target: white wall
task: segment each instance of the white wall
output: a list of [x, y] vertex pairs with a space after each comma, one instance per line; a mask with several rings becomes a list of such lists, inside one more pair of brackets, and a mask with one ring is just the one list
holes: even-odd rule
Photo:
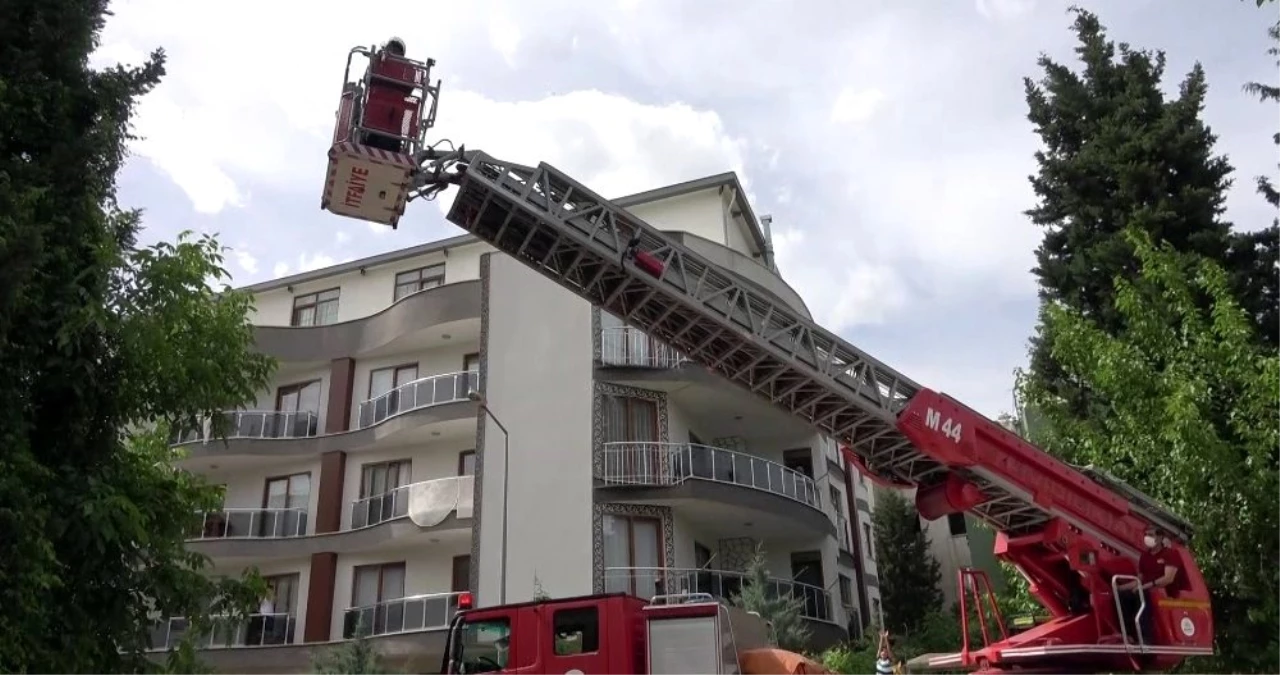
[[[535, 573], [544, 591], [556, 598], [590, 593], [592, 589], [592, 521], [591, 430], [593, 385], [591, 305], [505, 255], [490, 255], [489, 317], [485, 393], [489, 407], [509, 430], [512, 478], [510, 482], [508, 580], [507, 603], [532, 599]], [[482, 496], [478, 604], [495, 605], [499, 599], [503, 508], [503, 433], [486, 417]]]
[[455, 556], [468, 555], [470, 551], [469, 541], [462, 539], [437, 543], [425, 543], [398, 551], [361, 554], [340, 554], [337, 559], [330, 635], [336, 638], [342, 635], [344, 612], [351, 607], [354, 569], [361, 565], [405, 562], [405, 597], [450, 592], [452, 579], [452, 561]]
[[486, 244], [476, 243], [449, 249], [447, 257], [442, 250], [366, 269], [364, 274], [354, 271], [294, 285], [292, 293], [286, 287], [259, 293], [255, 296], [256, 311], [249, 319], [256, 325], [290, 326], [294, 296], [340, 287], [338, 322], [343, 322], [366, 317], [379, 312], [391, 305], [394, 298], [394, 280], [396, 274], [440, 263], [445, 263], [445, 283], [476, 279], [479, 275], [479, 256], [492, 248]]

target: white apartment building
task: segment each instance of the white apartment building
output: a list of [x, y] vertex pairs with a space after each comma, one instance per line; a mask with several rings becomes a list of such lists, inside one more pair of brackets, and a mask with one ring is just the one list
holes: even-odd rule
[[[778, 591], [802, 598], [817, 648], [842, 639], [878, 614], [879, 591], [871, 545], [871, 484], [843, 461], [830, 440], [467, 234], [253, 286], [257, 347], [280, 361], [278, 370], [251, 410], [227, 411], [225, 441], [201, 428], [173, 439], [186, 453], [179, 465], [225, 487], [223, 510], [203, 516], [188, 545], [212, 557], [217, 574], [236, 574], [254, 565], [268, 578], [273, 592], [250, 622], [201, 638], [202, 657], [222, 671], [305, 672], [315, 648], [349, 638], [360, 624], [392, 664], [432, 673], [440, 664], [444, 630], [462, 592], [471, 592], [478, 606], [621, 590], [645, 596], [698, 591], [729, 598], [739, 589], [748, 559], [760, 546]], [[731, 172], [622, 198], [615, 202], [803, 313], [809, 311], [772, 265], [769, 239]], [[173, 644], [186, 626], [176, 617], [159, 622], [153, 645]]]

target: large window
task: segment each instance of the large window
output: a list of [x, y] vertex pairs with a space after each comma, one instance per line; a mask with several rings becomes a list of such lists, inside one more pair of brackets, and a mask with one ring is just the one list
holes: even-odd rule
[[475, 474], [476, 464], [476, 454], [474, 450], [469, 450], [459, 453], [458, 476], [469, 476]]
[[396, 489], [410, 483], [411, 475], [411, 463], [407, 460], [393, 461], [367, 464], [362, 467], [359, 499], [352, 515], [352, 527], [362, 527], [378, 523], [407, 514], [408, 496], [405, 492]]
[[[303, 437], [313, 435], [316, 431], [317, 420], [321, 405], [321, 380], [314, 380], [309, 382], [297, 383], [283, 386], [277, 389], [276, 411], [282, 413], [312, 413], [312, 415], [298, 414], [277, 415], [277, 420], [272, 423], [278, 426], [263, 435], [270, 437]], [[254, 416], [245, 416], [245, 419], [254, 419]]]
[[269, 576], [264, 577], [268, 591], [258, 607], [257, 615], [250, 617], [248, 634], [245, 640], [251, 645], [274, 645], [289, 644], [293, 643], [300, 583], [300, 574], [293, 574]]
[[631, 482], [646, 483], [656, 479], [660, 471], [666, 464], [662, 448], [655, 443], [659, 440], [657, 403], [653, 401], [623, 396], [605, 395], [603, 399], [604, 434], [606, 442], [619, 444], [607, 447], [605, 459], [606, 478]]
[[661, 522], [658, 518], [607, 514], [602, 520], [604, 552], [604, 564], [606, 568], [606, 584], [608, 592], [628, 592], [643, 598], [649, 598], [660, 593], [658, 587], [664, 562], [661, 547]]
[[307, 523], [306, 516], [309, 505], [311, 482], [310, 472], [266, 479], [264, 491], [264, 511], [260, 526], [260, 536], [298, 536], [306, 534]]
[[400, 631], [404, 624], [403, 603], [393, 602], [405, 597], [405, 563], [399, 562], [355, 567], [353, 574], [353, 585], [352, 608], [347, 614], [344, 627], [345, 637], [354, 636], [358, 630], [374, 635]]
[[294, 301], [291, 325], [297, 327], [315, 326], [331, 324], [336, 322], [338, 318], [340, 288], [334, 288], [314, 293], [295, 297]]
[[407, 296], [420, 291], [441, 286], [444, 282], [445, 264], [438, 264], [396, 274], [395, 281], [394, 300], [397, 301]]
[[377, 369], [370, 372], [368, 399], [374, 399], [388, 393], [401, 386], [418, 379], [418, 364], [409, 364], [400, 366]]

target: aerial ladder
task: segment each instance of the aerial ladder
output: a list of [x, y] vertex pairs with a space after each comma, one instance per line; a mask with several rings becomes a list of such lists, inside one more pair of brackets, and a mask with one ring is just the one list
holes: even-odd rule
[[[433, 124], [441, 85], [428, 82], [433, 62], [405, 59], [403, 42], [394, 40], [383, 46], [351, 50], [369, 61], [364, 74], [353, 82], [349, 56], [322, 207], [338, 214], [396, 227], [408, 200], [434, 197], [451, 186], [458, 189], [446, 219], [577, 295], [680, 351], [686, 357], [837, 440], [846, 459], [879, 485], [915, 490], [916, 508], [926, 520], [966, 512], [996, 531], [995, 554], [1023, 575], [1050, 618], [1029, 630], [1010, 635], [999, 614], [989, 580], [978, 570], [959, 571], [961, 608], [977, 610], [981, 639], [971, 639], [968, 629], [958, 653], [929, 656], [921, 666], [987, 672], [1108, 672], [1170, 669], [1191, 656], [1212, 654], [1214, 633], [1209, 591], [1189, 549], [1191, 524], [1137, 490], [1102, 471], [1068, 465], [946, 394], [926, 388], [811, 321], [781, 301], [682, 245], [549, 164], [520, 165], [443, 141], [428, 146], [424, 138]], [[1118, 586], [1136, 577], [1144, 533], [1154, 526], [1165, 540], [1178, 576], [1171, 586], [1151, 591], [1154, 603], [1142, 601], [1139, 612], [1151, 614], [1154, 637], [1148, 642], [1128, 629], [1120, 611]], [[1084, 592], [1088, 603], [1072, 602]]]

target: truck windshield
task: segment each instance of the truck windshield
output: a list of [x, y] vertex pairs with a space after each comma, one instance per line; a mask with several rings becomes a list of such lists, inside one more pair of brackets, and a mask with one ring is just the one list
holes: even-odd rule
[[453, 656], [459, 666], [459, 673], [480, 673], [495, 672], [503, 669], [507, 666], [510, 631], [510, 621], [504, 618], [480, 619], [463, 623], [459, 629], [460, 633], [457, 643], [457, 653]]

